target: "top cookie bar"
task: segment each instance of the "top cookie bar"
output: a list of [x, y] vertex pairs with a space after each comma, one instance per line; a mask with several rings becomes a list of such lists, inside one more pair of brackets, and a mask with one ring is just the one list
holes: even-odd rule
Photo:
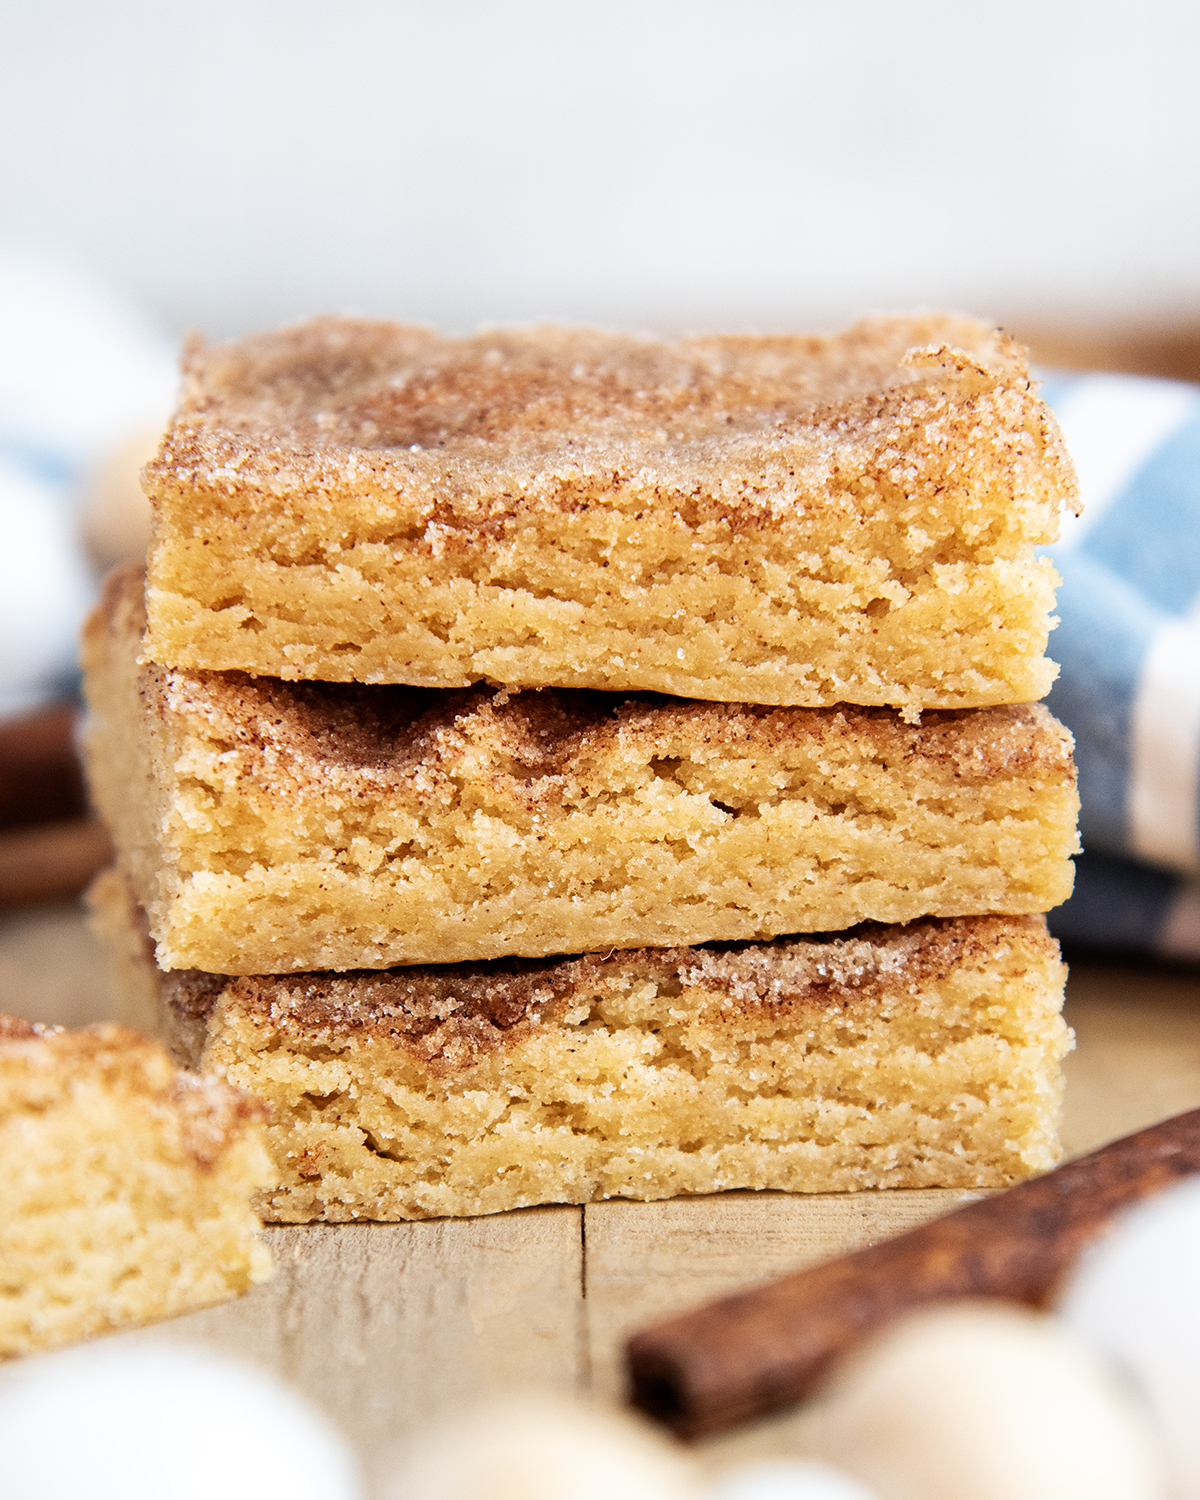
[[182, 405], [144, 479], [156, 513], [147, 589], [147, 658], [164, 664], [305, 679], [459, 687], [476, 682], [634, 691], [777, 705], [883, 704], [910, 711], [1032, 701], [1046, 693], [1057, 669], [1044, 658], [1056, 575], [1032, 549], [1056, 537], [1061, 506], [1075, 503], [1074, 476], [1053, 418], [1032, 387], [1022, 352], [1000, 331], [967, 320], [932, 316], [865, 320], [837, 337], [698, 337], [672, 343], [559, 327], [491, 331], [460, 339], [394, 323], [327, 318], [224, 346], [189, 348]]

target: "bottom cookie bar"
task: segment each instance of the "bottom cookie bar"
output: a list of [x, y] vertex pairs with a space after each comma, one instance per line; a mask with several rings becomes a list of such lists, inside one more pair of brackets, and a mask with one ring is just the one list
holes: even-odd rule
[[272, 1183], [275, 1173], [262, 1144], [262, 1107], [216, 1079], [177, 1073], [161, 1045], [108, 1024], [69, 1032], [0, 1016], [0, 1181], [3, 1185], [0, 1225], [0, 1357], [28, 1353], [227, 1301], [270, 1275], [270, 1258], [249, 1203], [254, 1191]]
[[233, 978], [187, 971], [160, 973], [122, 881], [108, 875], [94, 894], [103, 927], [130, 960], [126, 988], [159, 1006], [161, 1028], [182, 1058], [261, 1097], [274, 1111], [269, 1135], [280, 1183], [258, 1200], [264, 1218], [285, 1221], [424, 1218], [617, 1197], [650, 1199], [736, 1188], [830, 1191], [885, 1187], [1002, 1186], [1051, 1166], [1057, 1158], [1062, 1058], [1072, 1042], [1060, 1013], [1065, 972], [1042, 917], [927, 919], [902, 927], [867, 926], [834, 936], [438, 967]]

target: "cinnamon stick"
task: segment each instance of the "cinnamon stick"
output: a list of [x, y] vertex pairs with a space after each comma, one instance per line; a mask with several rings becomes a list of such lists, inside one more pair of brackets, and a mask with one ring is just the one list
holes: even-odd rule
[[74, 744], [74, 729], [79, 710], [73, 703], [56, 703], [0, 723], [0, 829], [83, 817], [87, 804], [82, 771]]
[[79, 894], [99, 871], [112, 862], [113, 852], [108, 833], [98, 821], [80, 818], [9, 830], [0, 830], [0, 909], [28, 904], [69, 899]]
[[632, 1403], [688, 1439], [721, 1429], [796, 1402], [812, 1390], [834, 1360], [864, 1335], [907, 1311], [938, 1301], [970, 1297], [1001, 1298], [1044, 1306], [1081, 1250], [1100, 1233], [1119, 1210], [1200, 1169], [1200, 1109], [1139, 1132], [1005, 1192], [971, 1204], [894, 1239], [682, 1315], [637, 1334], [627, 1346]]

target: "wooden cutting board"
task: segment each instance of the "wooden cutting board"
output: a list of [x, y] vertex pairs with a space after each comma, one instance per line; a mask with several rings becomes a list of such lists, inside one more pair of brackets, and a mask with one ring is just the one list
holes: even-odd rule
[[[623, 1202], [525, 1210], [487, 1218], [410, 1224], [273, 1227], [265, 1231], [277, 1263], [276, 1277], [237, 1303], [118, 1337], [130, 1341], [188, 1341], [212, 1346], [277, 1371], [328, 1413], [357, 1448], [373, 1481], [388, 1466], [388, 1452], [416, 1427], [459, 1411], [484, 1393], [543, 1388], [618, 1402], [622, 1389], [621, 1348], [629, 1332], [670, 1312], [897, 1233], [974, 1196], [949, 1190], [803, 1196], [748, 1192], [651, 1204]], [[1066, 1010], [1079, 1042], [1069, 1061], [1064, 1146], [1073, 1155], [1176, 1112], [1200, 1106], [1200, 974], [1081, 963], [1074, 966]], [[103, 964], [75, 906], [32, 909], [0, 918], [0, 1010], [75, 1026], [106, 1015]], [[803, 1430], [786, 1416], [705, 1444], [701, 1454], [713, 1464], [796, 1451]]]

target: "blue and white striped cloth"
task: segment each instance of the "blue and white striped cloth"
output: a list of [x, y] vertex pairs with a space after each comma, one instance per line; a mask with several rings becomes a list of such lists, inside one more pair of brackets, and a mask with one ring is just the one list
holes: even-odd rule
[[1081, 829], [1085, 853], [1078, 862], [1076, 894], [1050, 920], [1063, 940], [1152, 952], [1167, 957], [1200, 957], [1200, 387], [1140, 377], [1091, 374], [1047, 378], [1042, 393], [1056, 411], [1079, 476], [1084, 513], [1065, 519], [1061, 541], [1049, 550], [1063, 579], [1058, 598], [1059, 627], [1051, 637], [1050, 653], [1063, 668], [1047, 704], [1074, 732], [1082, 802]]

